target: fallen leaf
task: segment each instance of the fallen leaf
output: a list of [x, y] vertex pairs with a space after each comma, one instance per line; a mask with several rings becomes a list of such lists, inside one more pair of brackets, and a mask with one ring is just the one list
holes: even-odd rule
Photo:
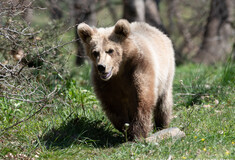
[[209, 108], [213, 106], [210, 105], [203, 105], [204, 108]]

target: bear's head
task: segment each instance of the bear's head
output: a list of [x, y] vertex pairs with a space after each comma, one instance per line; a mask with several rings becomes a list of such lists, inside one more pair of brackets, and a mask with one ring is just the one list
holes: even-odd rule
[[114, 27], [106, 28], [93, 28], [88, 25], [84, 23], [79, 24], [77, 29], [78, 33], [79, 36], [83, 43], [87, 55], [91, 60], [93, 63], [99, 74], [101, 79], [105, 81], [109, 80], [111, 77], [117, 75], [123, 58], [123, 54], [124, 50], [123, 45], [124, 42], [128, 37], [130, 33], [130, 25], [128, 21], [126, 20], [119, 20], [115, 25]]

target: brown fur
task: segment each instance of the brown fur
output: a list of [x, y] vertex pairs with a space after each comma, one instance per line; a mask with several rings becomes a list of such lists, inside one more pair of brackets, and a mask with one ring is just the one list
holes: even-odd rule
[[124, 126], [125, 123], [129, 123], [128, 133], [130, 141], [136, 138], [140, 139], [141, 137], [146, 138], [152, 127], [152, 115], [154, 115], [155, 125], [159, 130], [168, 126], [170, 121], [172, 104], [172, 84], [174, 73], [174, 53], [171, 42], [168, 37], [155, 28], [148, 25], [149, 24], [135, 22], [130, 24], [127, 20], [119, 20], [114, 27], [104, 28], [92, 28], [83, 23], [78, 26], [78, 33], [83, 42], [87, 54], [92, 61], [92, 78], [95, 92], [102, 104], [103, 109], [112, 123], [118, 130], [123, 132]]

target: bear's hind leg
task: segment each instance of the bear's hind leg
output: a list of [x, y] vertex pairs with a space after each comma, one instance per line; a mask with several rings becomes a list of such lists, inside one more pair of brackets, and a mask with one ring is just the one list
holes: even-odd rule
[[171, 90], [167, 90], [169, 91], [167, 92], [158, 98], [156, 106], [154, 110], [154, 119], [157, 131], [158, 130], [160, 130], [164, 128], [167, 128], [169, 124], [171, 119], [172, 105], [173, 105], [172, 92]]

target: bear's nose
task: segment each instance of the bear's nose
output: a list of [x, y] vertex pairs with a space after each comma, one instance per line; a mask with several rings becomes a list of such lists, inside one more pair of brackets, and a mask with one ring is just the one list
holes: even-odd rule
[[104, 73], [106, 68], [106, 67], [107, 66], [100, 64], [96, 67], [98, 67], [98, 71], [102, 73]]

